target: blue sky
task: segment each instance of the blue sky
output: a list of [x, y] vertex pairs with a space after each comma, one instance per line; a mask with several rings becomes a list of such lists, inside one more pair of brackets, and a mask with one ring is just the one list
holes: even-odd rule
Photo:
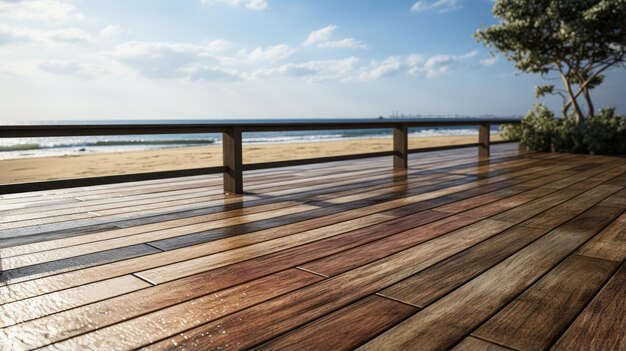
[[[546, 82], [537, 76], [516, 74], [513, 64], [498, 56], [491, 57], [487, 49], [473, 40], [472, 35], [480, 25], [494, 23], [491, 0], [342, 0], [138, 0], [128, 1], [106, 0], [0, 0], [0, 86], [3, 101], [0, 105], [0, 120], [62, 119], [263, 118], [367, 117], [391, 114], [395, 110], [406, 114], [523, 115], [535, 101], [533, 87]], [[616, 106], [625, 113], [626, 73], [623, 69], [610, 71], [604, 86], [593, 93], [597, 107]], [[560, 99], [542, 100], [558, 110]]]

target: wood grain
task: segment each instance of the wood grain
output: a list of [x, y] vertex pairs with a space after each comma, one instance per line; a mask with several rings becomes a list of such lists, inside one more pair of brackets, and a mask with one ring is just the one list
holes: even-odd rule
[[[485, 320], [516, 297], [521, 292], [570, 254], [614, 219], [620, 212], [608, 207], [595, 207], [575, 219], [547, 234], [476, 278], [462, 286], [375, 339], [363, 346], [362, 350], [395, 349], [415, 349], [418, 345], [421, 350], [433, 350], [451, 347]], [[435, 335], [431, 330], [438, 330]]]
[[501, 261], [546, 233], [548, 230], [521, 227], [517, 226], [503, 232], [471, 248], [449, 258], [419, 273], [383, 290], [378, 294], [422, 308], [467, 282]]
[[618, 262], [623, 262], [626, 258], [626, 213], [623, 214], [614, 221], [601, 232], [580, 248], [577, 252], [577, 254], [591, 257], [595, 257]]
[[[409, 276], [473, 245], [493, 235], [479, 231], [471, 232], [439, 237], [393, 255], [320, 282], [314, 285], [223, 318], [173, 337], [167, 344], [156, 344], [150, 347], [156, 349], [171, 348], [171, 342], [177, 343], [181, 349], [192, 345], [196, 347], [219, 347], [237, 342], [238, 347], [245, 348], [267, 340], [357, 300]], [[222, 330], [226, 333], [215, 333]]]
[[388, 329], [417, 311], [418, 309], [395, 301], [372, 295], [330, 314], [318, 319], [295, 330], [254, 348], [256, 350], [309, 350], [313, 351], [320, 350], [350, 350], [369, 340], [374, 336]]
[[58, 350], [72, 350], [85, 349], [95, 345], [102, 349], [132, 350], [209, 321], [270, 299], [314, 283], [323, 278], [298, 270], [292, 269], [224, 290], [210, 294], [148, 314], [85, 334], [54, 344], [53, 349]]
[[39, 318], [83, 305], [87, 303], [92, 303], [112, 298], [121, 295], [152, 286], [152, 285], [138, 278], [131, 275], [127, 275], [115, 278], [56, 292], [2, 305], [2, 314], [0, 314], [0, 328], [2, 328], [22, 322]]
[[397, 234], [378, 241], [363, 245], [353, 249], [330, 256], [321, 259], [301, 266], [305, 270], [326, 276], [332, 276], [342, 273], [419, 244], [456, 229], [455, 236], [476, 231], [492, 236], [512, 226], [505, 222], [485, 220], [475, 223], [475, 219], [458, 216], [449, 218]]
[[385, 159], [359, 160], [245, 172], [246, 196], [223, 196], [220, 176], [198, 176], [0, 196], [0, 269], [4, 282], [0, 286], [0, 340], [11, 342], [9, 348], [90, 349], [172, 348], [174, 342], [184, 348], [349, 349], [357, 347], [380, 349], [508, 349], [545, 349], [554, 344], [561, 349], [614, 349], [623, 344], [623, 278], [613, 272], [624, 260], [624, 190], [626, 186], [626, 158], [552, 153], [520, 153], [515, 145], [493, 145], [490, 159], [478, 159], [475, 148], [424, 153], [410, 158], [406, 171], [393, 171]]
[[626, 343], [626, 302], [624, 296], [626, 296], [626, 264], [622, 263], [619, 269], [591, 302], [569, 327], [553, 346], [552, 350], [571, 350], [575, 349], [590, 350], [623, 350]]
[[464, 339], [451, 350], [456, 351], [509, 351], [512, 350], [503, 346], [491, 343], [487, 341], [483, 340], [470, 336]]
[[580, 256], [570, 256], [479, 328], [472, 335], [518, 350], [542, 350], [548, 348], [591, 299], [616, 269], [618, 265], [616, 262]]

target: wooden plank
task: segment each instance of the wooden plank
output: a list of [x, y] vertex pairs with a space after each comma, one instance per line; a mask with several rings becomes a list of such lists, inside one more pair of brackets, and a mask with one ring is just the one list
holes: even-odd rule
[[49, 294], [39, 296], [11, 303], [3, 304], [1, 307], [3, 313], [0, 316], [0, 328], [7, 327], [19, 323], [35, 319], [74, 308], [82, 305], [112, 298], [121, 295], [152, 286], [152, 285], [132, 275], [127, 275], [98, 282], [93, 284], [80, 286], [72, 289], [63, 290]]
[[510, 351], [511, 349], [505, 347], [500, 345], [494, 344], [490, 342], [476, 338], [472, 336], [469, 336], [464, 339], [451, 350], [456, 351]]
[[[43, 282], [39, 282], [42, 284], [38, 284], [37, 287], [44, 286], [47, 284], [52, 286], [56, 286], [57, 283], [53, 284], [50, 282], [45, 283]], [[96, 277], [100, 276], [98, 274], [94, 272], [89, 274], [89, 277]], [[13, 290], [9, 291], [14, 294], [9, 294], [13, 296], [18, 295], [15, 293], [17, 292]], [[32, 286], [27, 289], [27, 290], [32, 291], [30, 290], [34, 290]], [[132, 267], [132, 262], [128, 262], [128, 265]], [[67, 280], [64, 280], [64, 284], [67, 283]], [[203, 248], [198, 248], [199, 251], [203, 250], [201, 249]], [[20, 291], [24, 291], [22, 290], [18, 290], [18, 292]], [[17, 297], [12, 297], [15, 298], [19, 298]]]
[[[66, 230], [70, 228], [81, 227], [80, 221], [73, 221], [66, 224], [50, 225], [46, 228], [41, 227], [29, 228], [21, 228], [16, 230], [12, 230], [4, 233], [0, 232], [0, 236], [5, 236], [9, 235], [14, 236], [22, 236], [31, 235], [52, 230], [58, 230], [61, 228]], [[115, 222], [117, 226], [119, 221], [128, 221], [131, 219], [138, 219], [143, 222], [146, 221], [140, 218], [144, 216], [157, 215], [160, 213], [166, 213], [176, 210], [186, 210], [196, 208], [202, 209], [210, 203], [202, 203], [190, 206], [186, 205], [181, 208], [170, 208], [164, 211], [160, 210], [156, 213], [145, 213], [138, 215], [123, 215], [104, 218], [98, 218], [98, 222]], [[232, 198], [230, 199], [217, 200], [230, 203], [238, 201], [241, 201], [240, 198]], [[86, 224], [88, 223], [92, 225], [96, 220], [92, 219], [89, 221], [82, 221]], [[271, 202], [271, 198], [269, 201], [265, 201], [265, 203]], [[213, 212], [219, 212], [217, 208]], [[355, 180], [351, 180], [352, 184]]]
[[0, 249], [0, 254], [5, 258], [44, 251], [48, 252], [51, 250], [109, 239], [144, 233], [152, 231], [169, 229], [189, 225], [218, 220], [283, 208], [296, 205], [298, 203], [291, 201], [284, 201], [271, 204], [220, 212], [213, 213], [153, 223], [124, 228], [120, 228], [116, 226], [109, 230], [110, 226], [102, 226], [103, 230], [98, 230], [94, 233], [90, 233], [87, 230], [83, 235], [66, 237], [59, 239], [50, 238], [29, 244], [18, 245]]
[[[257, 274], [264, 275], [269, 274], [277, 270], [284, 269], [305, 261], [317, 256], [324, 255], [326, 250], [340, 250], [342, 246], [349, 245], [353, 246], [359, 244], [359, 240], [354, 240], [358, 233], [361, 240], [370, 240], [369, 236], [376, 233], [384, 233], [379, 229], [371, 228], [366, 231], [359, 233], [353, 232], [346, 236], [341, 241], [336, 237], [325, 242], [321, 241], [314, 242], [310, 245], [299, 246], [287, 252], [281, 252], [271, 255], [267, 255], [257, 260], [250, 260], [234, 266], [225, 267], [225, 270], [221, 270], [222, 274], [226, 273], [239, 279], [243, 279], [251, 274]], [[232, 281], [232, 278], [224, 279], [219, 279], [219, 271], [212, 271], [207, 279], [214, 281], [227, 282]], [[200, 278], [189, 278], [195, 280]]]
[[77, 236], [90, 234], [100, 232], [100, 231], [115, 230], [120, 228], [111, 223], [104, 223], [89, 226], [87, 227], [75, 228], [70, 230], [66, 230], [23, 236], [17, 236], [0, 239], [0, 255], [2, 255], [2, 250], [21, 245], [28, 245], [28, 244], [45, 242], [47, 240], [51, 240], [61, 238], [65, 238], [69, 236]]
[[5, 266], [4, 257], [2, 260], [2, 265], [3, 271], [0, 272], [0, 283], [8, 284], [12, 284], [59, 274], [65, 272], [73, 271], [90, 267], [97, 266], [107, 263], [118, 262], [122, 263], [131, 258], [141, 258], [142, 256], [154, 254], [160, 252], [160, 250], [144, 244], [123, 247], [115, 250], [96, 252], [80, 256], [68, 258], [60, 260], [16, 268], [8, 269]]
[[[320, 200], [331, 200], [339, 196], [354, 194], [367, 194], [368, 190], [378, 190], [384, 192], [384, 189], [401, 189], [402, 185], [390, 186], [396, 182], [385, 182], [378, 185], [342, 191], [328, 195], [323, 192], [316, 192], [302, 198], [294, 196], [276, 197], [271, 199], [247, 201], [223, 206], [175, 213], [136, 220], [130, 220], [122, 222], [115, 222], [114, 228], [122, 227], [127, 228], [135, 225], [134, 229], [128, 229], [124, 231], [113, 231], [90, 236], [84, 235], [76, 238], [74, 232], [64, 231], [58, 234], [54, 233], [45, 233], [45, 242], [19, 246], [2, 250], [2, 254], [6, 257], [54, 248], [80, 244], [115, 237], [140, 233], [146, 231], [164, 229], [206, 221], [236, 216], [240, 214], [261, 212], [268, 209], [285, 207], [289, 204], [296, 204], [292, 202], [288, 203], [287, 199], [304, 203]], [[418, 183], [425, 184], [421, 179], [430, 180], [433, 176], [426, 176], [410, 180], [405, 184], [414, 184]], [[0, 246], [15, 246], [15, 244], [9, 243], [5, 239]], [[91, 226], [83, 229], [87, 234], [90, 228], [95, 228]], [[52, 240], [61, 235], [61, 240]], [[23, 241], [34, 239], [30, 236]], [[281, 205], [280, 200], [286, 200]], [[246, 195], [242, 199], [247, 200]], [[440, 179], [447, 178], [439, 176]], [[323, 195], [313, 195], [319, 193]]]
[[[396, 254], [304, 288], [289, 294], [225, 317], [175, 336], [170, 339], [184, 347], [192, 345], [197, 348], [209, 347], [214, 348], [237, 342], [238, 348], [246, 348], [265, 341], [358, 300], [463, 250], [491, 236], [480, 231], [442, 236]], [[162, 344], [154, 347], [168, 348]]]
[[[618, 216], [621, 210], [609, 207], [594, 207], [575, 219], [543, 236], [534, 242], [481, 275], [457, 289], [380, 336], [363, 346], [362, 350], [379, 350], [383, 347], [390, 350], [399, 349], [411, 349], [417, 345], [424, 350], [430, 350], [448, 348], [454, 345], [497, 311], [511, 301], [529, 286]], [[431, 331], [437, 329], [437, 334]]]
[[[381, 242], [373, 243], [359, 247], [349, 251], [340, 253], [333, 256], [326, 257], [315, 262], [311, 262], [301, 267], [305, 269], [325, 276], [329, 276], [337, 274], [374, 260], [391, 253], [406, 248], [404, 245], [413, 245], [422, 239], [419, 233], [428, 228], [418, 228], [416, 233], [410, 232], [398, 234]], [[547, 209], [541, 206], [550, 206], [553, 202], [538, 202], [534, 210], [538, 213]], [[476, 226], [481, 226], [483, 222], [478, 222], [480, 223], [468, 226], [467, 229], [472, 230]], [[500, 231], [516, 223], [510, 220], [511, 225], [507, 226], [502, 225]], [[564, 192], [564, 196], [571, 196], [570, 192]], [[560, 201], [563, 198], [556, 198]], [[498, 218], [497, 216], [492, 218]]]
[[[249, 226], [255, 221], [297, 213], [300, 213], [316, 209], [316, 206], [302, 205], [287, 207], [258, 213], [248, 214], [242, 216], [222, 219], [163, 230], [153, 231], [132, 235], [128, 235], [101, 241], [83, 244], [75, 246], [25, 255], [3, 258], [3, 268], [8, 270], [38, 264], [55, 261], [86, 254], [123, 248], [129, 246], [142, 244], [157, 240], [206, 231], [217, 228], [222, 228], [240, 224], [250, 220]], [[150, 246], [160, 248], [157, 244]], [[122, 232], [127, 233], [119, 229], [118, 233]]]
[[624, 213], [597, 235], [580, 248], [576, 253], [580, 255], [599, 258], [620, 262], [626, 261], [626, 235], [626, 213]]
[[[298, 237], [292, 238], [279, 238], [271, 242], [264, 242], [272, 239], [272, 234], [260, 232], [248, 234], [244, 237], [234, 237], [175, 251], [165, 252], [158, 255], [158, 259], [128, 259], [123, 261], [72, 272], [65, 273], [6, 286], [0, 286], [0, 304], [19, 300], [81, 285], [88, 284], [120, 275], [128, 274], [195, 257], [218, 253], [222, 251], [227, 252], [215, 257], [214, 266], [207, 266], [207, 269], [222, 267], [242, 260], [249, 259], [240, 263], [253, 262], [251, 259], [259, 256], [269, 258], [291, 253], [291, 251], [268, 255], [267, 252], [274, 251], [303, 244], [304, 237], [313, 241], [366, 227], [370, 225], [387, 221], [393, 218], [382, 215], [374, 214], [330, 226], [318, 228], [300, 233]], [[239, 276], [244, 277], [255, 272], [258, 265], [246, 266], [246, 268]], [[263, 268], [275, 268], [281, 260], [272, 260], [272, 265], [263, 266]], [[256, 247], [244, 247], [255, 241], [260, 241]], [[333, 250], [336, 246], [330, 246], [323, 249]], [[302, 252], [298, 251], [305, 258], [311, 257]], [[322, 255], [326, 251], [318, 251], [315, 255]], [[303, 262], [298, 260], [293, 266]], [[233, 252], [233, 248], [241, 248]]]
[[522, 193], [527, 189], [524, 187], [511, 187], [479, 195], [463, 200], [454, 202], [454, 203], [441, 206], [436, 209], [439, 211], [452, 213], [456, 213], [474, 208], [506, 198]]
[[280, 336], [253, 349], [258, 350], [309, 350], [313, 351], [320, 350], [351, 350], [406, 318], [415, 313], [418, 309], [392, 300], [372, 295], [288, 333]]
[[[140, 270], [145, 269], [151, 266], [146, 264], [153, 261], [133, 260], [125, 262], [121, 262], [118, 264], [108, 265], [104, 267], [95, 267], [84, 275], [78, 275], [84, 272], [77, 272], [77, 274], [66, 274], [56, 277], [52, 277], [25, 283], [18, 286], [12, 286], [10, 290], [4, 292], [4, 296], [11, 301], [29, 296], [33, 293], [51, 291], [48, 289], [57, 289], [63, 287], [70, 287], [82, 281], [82, 284], [111, 277], [110, 273], [105, 272], [116, 272], [116, 274], [132, 273], [134, 269]], [[208, 246], [203, 245], [187, 250], [185, 254], [181, 251], [167, 257], [160, 254], [158, 263], [165, 264], [179, 260], [184, 257], [191, 258], [199, 256], [201, 254], [207, 254], [216, 250], [223, 246], [216, 244]], [[224, 240], [224, 245], [233, 248], [232, 242], [241, 242], [237, 237], [232, 240]], [[281, 227], [281, 232], [286, 231], [289, 225]], [[263, 237], [267, 234], [263, 232], [254, 233]], [[353, 210], [363, 216], [362, 210]], [[293, 227], [299, 229], [300, 224], [296, 223]], [[248, 235], [249, 239], [254, 242], [249, 233]], [[274, 230], [265, 231], [271, 234]], [[419, 209], [414, 209], [411, 211], [419, 211]], [[319, 223], [319, 219], [313, 221]], [[102, 274], [109, 274], [108, 276]]]
[[2, 203], [0, 203], [0, 211], [4, 212], [19, 211], [28, 211], [32, 208], [38, 206], [59, 206], [76, 203], [80, 200], [73, 198], [62, 198], [60, 199], [41, 199], [38, 201], [31, 201], [14, 204], [10, 204], [2, 199]]
[[47, 217], [34, 219], [30, 219], [21, 221], [9, 222], [0, 223], [0, 230], [4, 233], [11, 229], [35, 226], [39, 226], [51, 223], [68, 222], [83, 219], [90, 219], [98, 217], [98, 215], [94, 213], [85, 212], [87, 213], [79, 213], [68, 215], [63, 216], [58, 218], [52, 217]]
[[[187, 276], [205, 271], [216, 264], [223, 265], [224, 258], [215, 255], [211, 256], [205, 256], [194, 259], [155, 268], [137, 273], [140, 276], [150, 281], [157, 283], [162, 283], [178, 277], [182, 277]], [[390, 222], [381, 224], [374, 228], [376, 231], [384, 229], [386, 230], [377, 234], [371, 234], [366, 237], [367, 241], [372, 241], [382, 237], [396, 233], [415, 226], [434, 221], [447, 215], [435, 212], [429, 212], [427, 213], [419, 213], [417, 216], [409, 217], [404, 220]], [[254, 253], [259, 247], [259, 254], [267, 251], [262, 247], [285, 241], [281, 248], [287, 248], [291, 246], [300, 245], [307, 243], [302, 240], [297, 240], [301, 235], [294, 236], [292, 235], [276, 239], [272, 242], [265, 242], [240, 248], [240, 251], [248, 255]], [[438, 224], [427, 233], [431, 235], [436, 235], [452, 230], [451, 227], [458, 228], [466, 224], [469, 220], [461, 218], [448, 219], [433, 222]], [[237, 257], [235, 249], [227, 252], [222, 256], [229, 257]], [[372, 232], [371, 228], [366, 228], [366, 232]], [[337, 233], [327, 233], [327, 237]], [[319, 235], [314, 239], [322, 239]], [[327, 250], [324, 254], [328, 254]]]
[[73, 198], [75, 202], [43, 206], [30, 206], [26, 208], [4, 211], [0, 213], [6, 221], [9, 216], [14, 220], [19, 220], [28, 219], [27, 215], [31, 214], [38, 217], [43, 217], [48, 215], [55, 216], [91, 211], [102, 209], [111, 209], [141, 204], [146, 204], [157, 199], [165, 201], [204, 196], [215, 196], [215, 191], [194, 189], [185, 189], [181, 190], [141, 195], [133, 195], [119, 198], [101, 199], [83, 201]]
[[[572, 218], [613, 194], [620, 189], [620, 187], [606, 184], [601, 184], [554, 207], [549, 210], [539, 214], [536, 216], [523, 222], [523, 226], [541, 228], [551, 228], [563, 223]], [[589, 186], [593, 181], [585, 182], [585, 189]]]
[[[45, 318], [27, 322], [21, 326], [0, 329], [0, 334], [6, 337], [6, 344], [15, 349], [36, 348], [58, 341], [53, 347], [57, 349], [85, 349], [97, 344], [100, 349], [134, 349], [200, 324], [314, 283], [323, 278], [296, 269], [292, 269], [221, 291], [209, 293], [210, 281], [190, 289], [188, 285], [181, 286], [170, 294], [151, 295], [151, 291], [161, 290], [157, 287], [142, 290], [143, 300], [129, 300], [123, 305], [113, 306], [114, 299], [101, 308], [102, 313], [96, 313], [95, 306], [53, 315]], [[109, 326], [109, 317], [103, 312], [112, 313], [118, 318], [125, 316], [135, 316], [137, 309], [152, 313], [135, 318], [123, 323]], [[52, 330], [46, 335], [37, 331], [50, 325], [60, 326], [56, 330]], [[190, 301], [162, 309], [169, 303], [181, 301], [181, 297]], [[90, 318], [80, 317], [83, 310], [89, 314]], [[95, 329], [99, 329], [87, 334], [81, 334]], [[190, 300], [192, 296], [196, 299]]]
[[522, 294], [486, 322], [471, 335], [517, 350], [543, 350], [549, 347], [593, 297], [606, 281], [618, 267], [619, 263], [600, 259], [571, 255]]
[[[203, 232], [184, 235], [162, 240], [149, 242], [150, 244], [163, 250], [171, 250], [193, 245], [213, 240], [213, 238], [242, 234], [247, 232], [258, 231], [283, 226], [308, 220], [312, 221], [329, 215], [338, 214], [342, 212], [348, 212], [353, 210], [345, 211], [346, 208], [354, 208], [358, 209], [358, 214], [365, 215], [383, 211], [395, 207], [400, 207], [405, 204], [425, 199], [437, 197], [438, 193], [453, 192], [459, 188], [451, 185], [467, 183], [471, 181], [464, 179], [443, 182], [429, 186], [421, 187], [403, 192], [390, 193], [385, 195], [338, 205], [319, 208], [297, 214], [257, 222], [253, 226], [246, 224], [224, 228], [222, 232], [212, 231]], [[381, 200], [392, 200], [383, 202]]]
[[571, 199], [585, 191], [590, 189], [597, 185], [597, 183], [589, 181], [582, 184], [575, 188], [565, 188], [546, 196], [522, 205], [511, 208], [511, 209], [493, 216], [493, 219], [505, 221], [509, 221], [513, 223], [520, 223], [537, 215], [549, 209], [565, 202]]
[[394, 170], [366, 167], [355, 169], [343, 169], [342, 167], [338, 167], [337, 172], [331, 173], [329, 174], [323, 173], [319, 175], [309, 175], [308, 177], [298, 178], [284, 177], [279, 180], [275, 180], [271, 182], [265, 182], [246, 184], [246, 192], [263, 192], [274, 191], [277, 189], [285, 189], [302, 188], [311, 185], [319, 184], [326, 179], [325, 185], [326, 184], [348, 180], [355, 180], [364, 176], [385, 175], [395, 174]]
[[[195, 297], [199, 294], [205, 294], [239, 284], [287, 269], [314, 257], [318, 257], [325, 254], [326, 250], [341, 250], [344, 245], [358, 245], [359, 241], [354, 239], [360, 238], [361, 242], [367, 240], [370, 235], [381, 232], [381, 227], [369, 228], [359, 232], [355, 231], [348, 234], [341, 241], [336, 236], [326, 241], [322, 240], [306, 245], [298, 246], [291, 249], [261, 256], [255, 259], [246, 260], [239, 263], [212, 270], [204, 273], [161, 285], [147, 292], [139, 292], [103, 302], [82, 308], [78, 311], [82, 318], [93, 323], [96, 319], [101, 322], [97, 326], [102, 327], [121, 320], [115, 312], [121, 306], [134, 305], [133, 309], [126, 312], [121, 317], [128, 318], [146, 313], [160, 307], [153, 303], [137, 304], [137, 301], [156, 299], [163, 302], [163, 307], [178, 302], [182, 302]], [[72, 319], [72, 312], [68, 312], [62, 317]], [[174, 296], [178, 298], [173, 301], [166, 296]], [[189, 291], [189, 286], [198, 287]], [[51, 296], [58, 294], [52, 292]], [[268, 249], [261, 252], [268, 252]]]
[[458, 235], [478, 231], [489, 236], [494, 235], [512, 226], [505, 222], [486, 220], [478, 222], [474, 219], [458, 216], [454, 216], [447, 219], [402, 232], [371, 243], [308, 263], [300, 266], [305, 270], [328, 277], [336, 275], [401, 251], [436, 237], [447, 231], [451, 225], [457, 230], [451, 235]]
[[527, 245], [546, 233], [546, 230], [516, 226], [497, 235], [473, 247], [447, 259], [433, 266], [383, 290], [378, 294], [422, 308], [423, 308], [487, 270]]
[[626, 189], [623, 189], [609, 197], [601, 203], [601, 205], [606, 206], [613, 206], [622, 208], [626, 208]]
[[626, 294], [626, 264], [622, 263], [620, 268], [609, 281], [556, 342], [552, 348], [554, 350], [572, 350], [576, 349], [593, 351], [614, 350], [623, 350], [626, 343], [626, 304], [625, 298]]

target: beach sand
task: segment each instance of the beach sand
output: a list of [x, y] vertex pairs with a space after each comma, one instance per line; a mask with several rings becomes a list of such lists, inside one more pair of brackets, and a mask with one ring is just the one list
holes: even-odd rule
[[[77, 178], [171, 170], [217, 166], [222, 164], [222, 149], [220, 144], [210, 146], [173, 148], [134, 152], [100, 153], [67, 156], [32, 158], [0, 160], [0, 184], [19, 183], [50, 180]], [[243, 146], [244, 163], [255, 163], [321, 157], [392, 150], [392, 138], [371, 138], [369, 139], [356, 139], [337, 141], [267, 144], [252, 144]], [[477, 142], [477, 136], [409, 137], [409, 148], [421, 148]], [[492, 135], [492, 140], [501, 140], [499, 136]]]

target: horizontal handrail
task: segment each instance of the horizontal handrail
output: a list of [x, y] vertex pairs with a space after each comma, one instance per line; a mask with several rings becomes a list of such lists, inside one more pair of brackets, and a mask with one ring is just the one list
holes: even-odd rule
[[[243, 171], [329, 162], [375, 157], [392, 156], [394, 168], [406, 169], [408, 165], [408, 154], [412, 153], [478, 146], [480, 156], [489, 156], [490, 137], [490, 124], [519, 124], [522, 120], [509, 118], [443, 118], [439, 119], [425, 118], [384, 118], [380, 119], [339, 119], [252, 121], [214, 121], [198, 123], [174, 124], [101, 124], [79, 125], [72, 124], [58, 125], [0, 125], [0, 138], [41, 137], [171, 134], [223, 133], [223, 166], [156, 172], [138, 173], [74, 179], [0, 185], [0, 194], [106, 184], [134, 181], [158, 179], [217, 173], [223, 173], [225, 193], [243, 194]], [[393, 151], [388, 151], [270, 162], [247, 164], [242, 163], [242, 133], [248, 132], [359, 129], [373, 129], [393, 129]], [[417, 149], [408, 149], [408, 129], [414, 127], [458, 127], [461, 126], [479, 126], [478, 143], [450, 145]]]
[[223, 133], [226, 129], [236, 127], [241, 128], [243, 132], [284, 131], [350, 129], [364, 129], [379, 128], [384, 129], [393, 128], [399, 124], [407, 125], [409, 127], [440, 127], [463, 126], [476, 126], [482, 124], [511, 124], [520, 123], [520, 119], [507, 119], [492, 118], [488, 119], [466, 118], [422, 119], [409, 119], [400, 118], [396, 119], [339, 119], [325, 120], [321, 119], [309, 120], [253, 121], [221, 121], [197, 123], [175, 124], [101, 124], [79, 125], [70, 124], [58, 125], [0, 125], [0, 138], [25, 137], [45, 137], [115, 135], [160, 134], [187, 134], [210, 133]]

